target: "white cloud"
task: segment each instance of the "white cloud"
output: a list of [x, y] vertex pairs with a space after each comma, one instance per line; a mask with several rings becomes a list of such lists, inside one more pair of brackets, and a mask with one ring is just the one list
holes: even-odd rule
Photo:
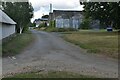
[[83, 10], [83, 7], [82, 9], [83, 6], [80, 6], [79, 0], [28, 0], [32, 3], [34, 10], [34, 19], [33, 17], [32, 21], [37, 18], [39, 18], [43, 15], [41, 14], [48, 14], [49, 12], [49, 7], [50, 3], [53, 5], [53, 9], [60, 10]]

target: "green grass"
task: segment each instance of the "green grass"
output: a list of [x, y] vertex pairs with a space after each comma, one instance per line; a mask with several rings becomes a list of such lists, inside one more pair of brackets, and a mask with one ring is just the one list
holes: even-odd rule
[[74, 31], [78, 31], [76, 29], [70, 28], [60, 28], [50, 27], [46, 27], [48, 28], [44, 29], [44, 31], [51, 32], [65, 32]]
[[90, 76], [86, 76], [75, 73], [71, 72], [61, 71], [50, 71], [46, 72], [42, 72], [34, 73], [29, 73], [17, 74], [11, 77], [8, 78], [92, 78]]
[[0, 58], [2, 55], [2, 45], [0, 45]]
[[33, 35], [32, 36], [31, 32], [26, 32], [28, 33], [16, 34], [16, 37], [14, 37], [10, 40], [6, 42], [5, 41], [2, 45], [2, 55], [3, 57], [16, 55], [17, 54], [19, 53], [27, 46], [34, 40]]
[[82, 48], [86, 49], [88, 53], [97, 53], [105, 55], [110, 57], [117, 58], [118, 58], [118, 32], [116, 31], [112, 32], [108, 32], [103, 30], [99, 31], [86, 30], [82, 30], [78, 32], [66, 32], [62, 34], [64, 34], [63, 38], [66, 40], [79, 46]]

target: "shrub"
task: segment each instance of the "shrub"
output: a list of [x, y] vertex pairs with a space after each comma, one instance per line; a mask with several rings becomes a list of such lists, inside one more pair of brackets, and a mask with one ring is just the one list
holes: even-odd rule
[[55, 27], [55, 19], [54, 21], [50, 21], [49, 26], [50, 27]]
[[90, 29], [90, 20], [88, 19], [84, 19], [79, 28], [80, 29]]
[[38, 27], [41, 28], [42, 27], [46, 27], [45, 23], [41, 23]]
[[45, 31], [54, 32], [60, 32], [73, 31], [78, 31], [76, 29], [72, 28], [58, 28], [52, 27], [48, 27], [48, 29], [47, 27]]

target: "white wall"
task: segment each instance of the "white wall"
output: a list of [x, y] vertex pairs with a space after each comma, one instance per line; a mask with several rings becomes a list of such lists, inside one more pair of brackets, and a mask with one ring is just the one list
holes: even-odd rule
[[62, 18], [60, 19], [56, 19], [56, 27], [59, 28], [63, 28], [63, 19]]
[[78, 29], [79, 25], [79, 20], [75, 19], [73, 19], [73, 28]]
[[0, 35], [2, 33], [2, 38], [0, 38], [0, 40], [9, 36], [10, 36], [10, 35], [15, 33], [15, 25], [2, 24], [2, 26], [0, 26], [0, 30], [2, 29], [2, 32], [0, 31]]
[[2, 23], [0, 23], [0, 41], [2, 38]]
[[70, 28], [70, 24], [69, 19], [64, 19], [63, 22], [63, 27], [66, 28]]

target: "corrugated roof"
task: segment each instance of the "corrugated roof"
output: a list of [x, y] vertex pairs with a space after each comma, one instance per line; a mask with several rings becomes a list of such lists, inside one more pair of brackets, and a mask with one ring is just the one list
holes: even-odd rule
[[0, 21], [1, 23], [12, 24], [16, 24], [16, 22], [15, 22], [5, 13], [1, 10], [0, 11]]

